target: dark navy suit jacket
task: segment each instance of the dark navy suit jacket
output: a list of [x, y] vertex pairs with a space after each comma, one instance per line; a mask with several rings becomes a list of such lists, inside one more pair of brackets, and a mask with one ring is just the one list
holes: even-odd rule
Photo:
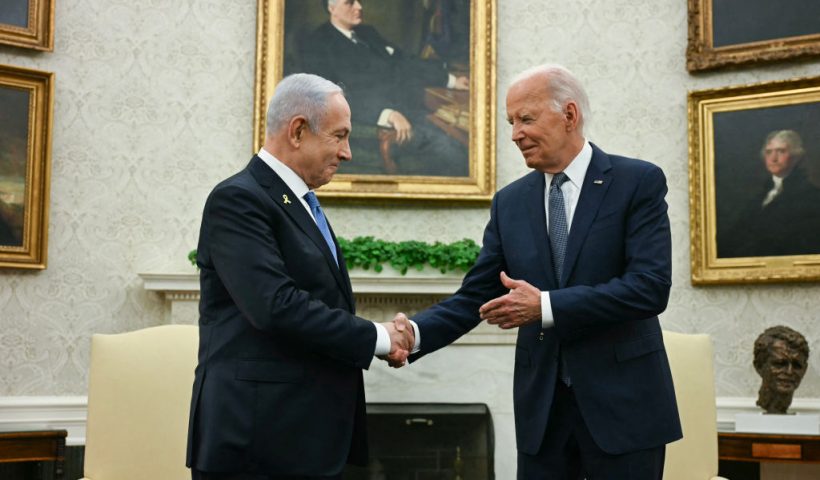
[[366, 460], [365, 404], [362, 371], [372, 360], [377, 335], [372, 323], [354, 315], [354, 297], [340, 250], [340, 270], [310, 214], [281, 179], [260, 159], [255, 156], [244, 170], [219, 184], [211, 193], [204, 208], [197, 258], [201, 281], [199, 362], [196, 368], [189, 426], [187, 465], [206, 472], [248, 472], [272, 475], [330, 476], [341, 472], [346, 462], [363, 464]]
[[528, 454], [537, 454], [545, 434], [556, 381], [559, 348], [565, 358], [577, 402], [585, 422], [598, 446], [608, 453], [619, 454], [662, 445], [682, 437], [673, 384], [657, 315], [666, 308], [671, 284], [671, 237], [665, 197], [667, 186], [662, 170], [647, 162], [607, 154], [593, 145], [593, 153], [570, 229], [562, 279], [554, 278], [544, 205], [545, 178], [541, 172], [532, 172], [499, 191], [493, 200], [490, 220], [485, 230], [481, 254], [455, 295], [414, 317], [420, 329], [420, 352], [411, 356], [411, 361], [447, 345], [480, 323], [478, 308], [485, 302], [506, 292], [498, 276], [504, 270], [511, 278], [524, 280], [543, 291], [549, 291], [556, 326], [542, 330], [540, 321], [519, 328], [516, 346], [513, 396], [518, 450]]

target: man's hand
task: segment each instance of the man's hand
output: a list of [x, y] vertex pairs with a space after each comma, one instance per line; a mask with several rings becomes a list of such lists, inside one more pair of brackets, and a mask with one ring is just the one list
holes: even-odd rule
[[404, 115], [394, 109], [387, 118], [389, 124], [396, 130], [396, 142], [400, 145], [412, 139], [413, 133], [411, 124]]
[[453, 87], [453, 88], [457, 90], [468, 90], [470, 85], [470, 82], [469, 77], [465, 76], [459, 76], [455, 78], [455, 83]]
[[525, 281], [511, 279], [502, 271], [499, 277], [503, 285], [511, 290], [508, 294], [501, 296], [486, 303], [479, 308], [480, 318], [503, 329], [509, 329], [522, 326], [533, 322], [541, 318], [541, 292]]
[[391, 367], [398, 368], [405, 364], [406, 360], [413, 348], [415, 341], [414, 330], [405, 314], [400, 312], [396, 314], [392, 322], [381, 323], [387, 330], [390, 336], [391, 342], [391, 348], [390, 352], [385, 359]]

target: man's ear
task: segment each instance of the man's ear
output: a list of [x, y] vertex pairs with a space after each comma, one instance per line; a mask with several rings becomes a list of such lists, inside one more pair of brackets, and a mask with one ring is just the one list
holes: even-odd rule
[[576, 130], [579, 122], [579, 112], [577, 104], [574, 102], [570, 101], [566, 106], [564, 110], [565, 119], [565, 123], [568, 131]]
[[303, 140], [307, 130], [309, 127], [307, 120], [304, 116], [299, 115], [292, 118], [288, 125], [288, 141], [294, 148], [298, 148]]

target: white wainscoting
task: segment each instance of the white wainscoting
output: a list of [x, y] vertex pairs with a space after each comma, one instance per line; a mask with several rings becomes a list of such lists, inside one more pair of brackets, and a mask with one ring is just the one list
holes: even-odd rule
[[[17, 397], [0, 397], [0, 431], [44, 429], [64, 429], [68, 431], [67, 445], [83, 445], [85, 441], [85, 425], [87, 409], [87, 396], [19, 396]], [[718, 431], [734, 431], [734, 414], [739, 413], [751, 413], [761, 411], [755, 404], [757, 398], [735, 397], [719, 397], [716, 399]], [[820, 399], [796, 398], [790, 407], [791, 411], [803, 413], [820, 413]]]

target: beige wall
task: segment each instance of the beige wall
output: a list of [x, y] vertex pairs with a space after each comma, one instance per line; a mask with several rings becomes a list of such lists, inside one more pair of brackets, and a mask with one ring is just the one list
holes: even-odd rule
[[[157, 324], [161, 317], [160, 298], [143, 290], [138, 271], [191, 271], [184, 256], [195, 246], [202, 204], [210, 188], [220, 179], [243, 167], [251, 152], [256, 0], [69, 0], [57, 2], [55, 52], [42, 54], [0, 46], [0, 63], [56, 71], [49, 253], [49, 268], [41, 272], [0, 272], [0, 396], [84, 395], [91, 333], [118, 332]], [[750, 365], [752, 340], [766, 327], [781, 322], [806, 334], [814, 352], [820, 352], [820, 284], [693, 288], [689, 283], [688, 196], [686, 90], [805, 76], [818, 72], [820, 62], [791, 63], [692, 76], [685, 71], [686, 3], [678, 0], [580, 0], [574, 1], [498, 0], [498, 83], [499, 87], [498, 186], [506, 185], [526, 171], [503, 119], [503, 94], [510, 76], [527, 67], [547, 61], [564, 63], [586, 82], [594, 110], [588, 138], [610, 152], [640, 157], [662, 165], [669, 179], [674, 256], [674, 284], [670, 306], [662, 318], [665, 329], [709, 333], [715, 338], [717, 395], [755, 397], [759, 380]], [[330, 207], [327, 212], [339, 234], [452, 241], [466, 236], [479, 240], [488, 215], [486, 208]], [[799, 397], [820, 398], [820, 354], [815, 353]]]

